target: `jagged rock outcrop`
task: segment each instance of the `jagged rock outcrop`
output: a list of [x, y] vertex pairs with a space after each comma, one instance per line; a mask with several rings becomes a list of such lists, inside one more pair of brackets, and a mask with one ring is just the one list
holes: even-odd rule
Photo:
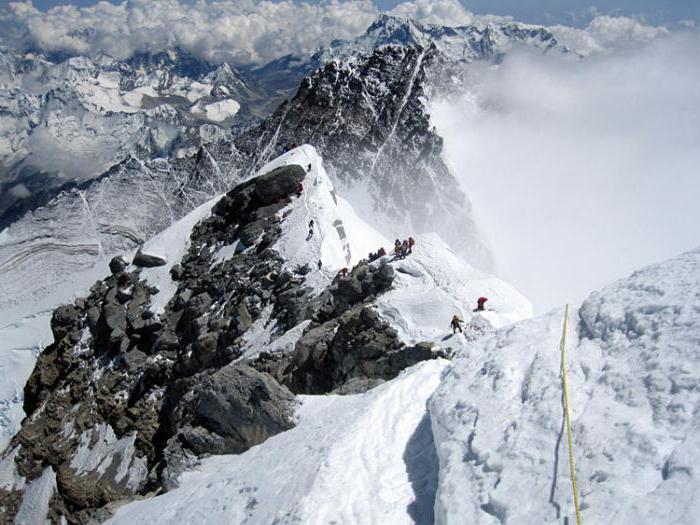
[[[0, 307], [54, 290], [56, 282], [65, 281], [103, 257], [127, 251], [164, 228], [216, 194], [224, 192], [294, 144], [312, 143], [326, 160], [328, 171], [341, 188], [365, 184], [376, 216], [365, 218], [376, 227], [393, 225], [415, 233], [436, 232], [474, 264], [488, 271], [492, 258], [479, 239], [466, 197], [441, 158], [442, 140], [431, 125], [426, 102], [439, 87], [451, 86], [464, 64], [475, 60], [499, 61], [513, 43], [526, 45], [541, 51], [567, 52], [546, 28], [509, 22], [456, 28], [425, 25], [384, 15], [354, 42], [334, 42], [330, 48], [305, 60], [283, 59], [264, 68], [248, 69], [246, 79], [225, 64], [205, 84], [215, 77], [212, 97], [220, 97], [225, 87], [239, 102], [255, 92], [255, 78], [296, 78], [293, 91], [285, 84], [284, 95], [296, 94], [277, 108], [278, 92], [272, 96], [277, 110], [256, 115], [264, 119], [243, 132], [221, 132], [219, 127], [210, 125], [197, 128], [205, 137], [169, 156], [149, 160], [140, 155], [121, 154], [101, 177], [76, 187], [71, 185], [32, 214], [26, 214], [9, 228], [8, 240], [0, 243], [0, 283], [8, 299], [0, 296]], [[163, 80], [169, 90], [182, 72], [177, 64], [194, 74], [212, 72], [210, 65], [193, 63], [182, 53], [169, 53], [154, 57], [143, 57], [125, 67], [127, 72], [139, 67], [165, 69]], [[176, 110], [164, 111], [162, 106], [150, 110], [153, 119], [175, 125], [182, 117]], [[149, 148], [160, 151], [168, 136], [155, 136], [148, 140]], [[124, 81], [124, 89], [136, 88], [137, 81]], [[40, 176], [31, 189], [47, 186]], [[126, 118], [124, 113], [116, 112], [108, 118]], [[150, 129], [139, 120], [137, 130]], [[80, 74], [94, 70], [94, 63]], [[50, 274], [50, 281], [36, 277]]]
[[[159, 316], [151, 306], [161, 290], [151, 285], [139, 266], [131, 272], [122, 258], [114, 258], [110, 265], [111, 275], [93, 285], [88, 296], [55, 310], [50, 324], [56, 341], [41, 354], [25, 389], [24, 407], [28, 416], [1, 462], [0, 467], [16, 474], [10, 487], [0, 490], [6, 521], [38, 494], [48, 494], [49, 518], [58, 522], [61, 516], [74, 523], [93, 523], [106, 519], [114, 502], [174, 486], [178, 475], [206, 454], [239, 453], [294, 425], [295, 393], [360, 392], [397, 375], [405, 366], [441, 355], [428, 348], [405, 348], [394, 331], [371, 307], [373, 299], [390, 289], [395, 272], [387, 260], [356, 265], [346, 277], [339, 276], [322, 292], [305, 284], [313, 269], [290, 269], [274, 247], [282, 234], [290, 208], [303, 205], [297, 194], [308, 170], [293, 165], [280, 167], [233, 188], [212, 207], [211, 215], [193, 226], [186, 254], [169, 268], [152, 268], [174, 277], [177, 288]], [[307, 321], [293, 352], [242, 358], [253, 324], [274, 322], [279, 336]], [[53, 481], [56, 487], [40, 491], [26, 489]], [[232, 255], [219, 260], [217, 253], [228, 246]]]
[[442, 159], [442, 141], [431, 124], [425, 100], [434, 70], [442, 68], [446, 59], [434, 44], [387, 46], [342, 60], [331, 60], [303, 80], [296, 95], [259, 125], [235, 139], [235, 150], [246, 152], [259, 166], [294, 144], [312, 143], [327, 162], [328, 171], [341, 188], [365, 184], [374, 209], [374, 217], [367, 217], [378, 226], [382, 223], [399, 225], [417, 233], [437, 231], [446, 241], [487, 268], [491, 263], [477, 235], [468, 200]]
[[358, 305], [347, 311], [338, 318], [329, 321], [306, 332], [297, 344], [289, 364], [282, 373], [282, 382], [295, 393], [320, 394], [331, 392], [344, 393], [358, 393], [384, 381], [395, 378], [400, 371], [421, 361], [447, 356], [442, 350], [433, 351], [432, 346], [424, 344], [408, 348], [400, 342], [396, 331], [370, 306]]
[[[338, 275], [332, 285], [317, 299], [313, 321], [296, 344], [293, 353], [277, 355], [263, 354], [254, 361], [252, 365], [271, 374], [296, 394], [354, 393], [362, 392], [382, 382], [396, 377], [402, 369], [424, 360], [448, 356], [440, 349], [434, 349], [427, 343], [408, 348], [401, 342], [395, 329], [382, 319], [371, 304], [376, 297], [390, 289], [394, 276], [393, 268], [386, 258], [371, 264], [362, 261], [345, 277]], [[294, 305], [283, 302], [287, 315], [297, 310]]]
[[166, 433], [171, 435], [163, 452], [164, 468], [161, 477], [166, 488], [173, 484], [177, 476], [185, 468], [192, 465], [197, 457], [206, 454], [223, 454], [240, 453], [272, 436], [293, 426], [291, 407], [295, 404], [294, 396], [284, 387], [267, 374], [258, 371], [244, 364], [231, 364], [212, 374], [201, 374], [180, 382], [171, 390], [178, 399], [172, 410], [166, 411], [163, 425]]

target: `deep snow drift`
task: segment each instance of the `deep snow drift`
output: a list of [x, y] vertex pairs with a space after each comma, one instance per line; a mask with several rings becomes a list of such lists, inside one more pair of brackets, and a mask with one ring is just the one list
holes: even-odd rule
[[[700, 505], [697, 497], [700, 485], [695, 466], [700, 459], [700, 422], [697, 411], [700, 401], [700, 363], [697, 356], [700, 339], [700, 250], [695, 250], [663, 264], [648, 267], [591, 295], [580, 308], [571, 312], [568, 351], [568, 376], [577, 474], [583, 523], [695, 523]], [[564, 311], [558, 310], [543, 318], [515, 325], [465, 348], [454, 362], [428, 405], [440, 461], [440, 480], [436, 505], [437, 523], [560, 523], [567, 516], [570, 524], [574, 517], [562, 416], [559, 345]]]

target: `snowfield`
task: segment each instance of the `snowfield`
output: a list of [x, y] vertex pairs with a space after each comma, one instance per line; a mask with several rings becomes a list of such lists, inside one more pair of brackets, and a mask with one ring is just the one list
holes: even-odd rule
[[[567, 365], [576, 468], [583, 522], [628, 524], [697, 523], [699, 479], [696, 466], [700, 460], [700, 440], [698, 410], [700, 406], [700, 250], [695, 250], [663, 264], [648, 267], [591, 295], [580, 308], [571, 311]], [[436, 523], [561, 523], [563, 519], [574, 520], [566, 441], [562, 436], [563, 420], [559, 346], [564, 309], [539, 319], [506, 328], [468, 347], [454, 362], [428, 405], [440, 463], [440, 480], [436, 503]]]

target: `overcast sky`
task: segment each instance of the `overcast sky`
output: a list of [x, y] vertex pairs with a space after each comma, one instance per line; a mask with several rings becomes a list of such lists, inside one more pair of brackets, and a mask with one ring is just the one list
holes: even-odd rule
[[[589, 21], [593, 13], [614, 14], [637, 17], [649, 23], [663, 23], [670, 24], [687, 19], [700, 20], [700, 1], [695, 0], [560, 0], [462, 0], [461, 3], [468, 9], [478, 14], [510, 15], [521, 21], [546, 24], [559, 23], [582, 25]], [[95, 0], [33, 0], [34, 6], [43, 10], [57, 5], [70, 4], [81, 6], [95, 5]], [[400, 0], [375, 0], [375, 5], [381, 9], [390, 9], [399, 4]], [[9, 0], [0, 0], [0, 6], [7, 6]], [[195, 0], [185, 0], [186, 3], [192, 4]], [[311, 0], [310, 4], [320, 2]], [[112, 3], [121, 3], [113, 0]]]

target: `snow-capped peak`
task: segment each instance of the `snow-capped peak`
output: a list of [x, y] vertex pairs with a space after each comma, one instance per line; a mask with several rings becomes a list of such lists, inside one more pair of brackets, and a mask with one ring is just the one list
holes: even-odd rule
[[498, 59], [513, 46], [521, 44], [545, 51], [556, 48], [561, 52], [568, 52], [567, 48], [560, 45], [551, 31], [547, 27], [508, 21], [476, 21], [472, 24], [459, 27], [425, 24], [413, 19], [381, 14], [364, 34], [351, 41], [334, 41], [321, 55], [325, 61], [331, 58], [350, 58], [359, 54], [369, 54], [375, 50], [387, 45], [393, 45], [415, 47], [426, 47], [432, 44], [447, 58], [459, 62], [469, 62], [480, 59]]

